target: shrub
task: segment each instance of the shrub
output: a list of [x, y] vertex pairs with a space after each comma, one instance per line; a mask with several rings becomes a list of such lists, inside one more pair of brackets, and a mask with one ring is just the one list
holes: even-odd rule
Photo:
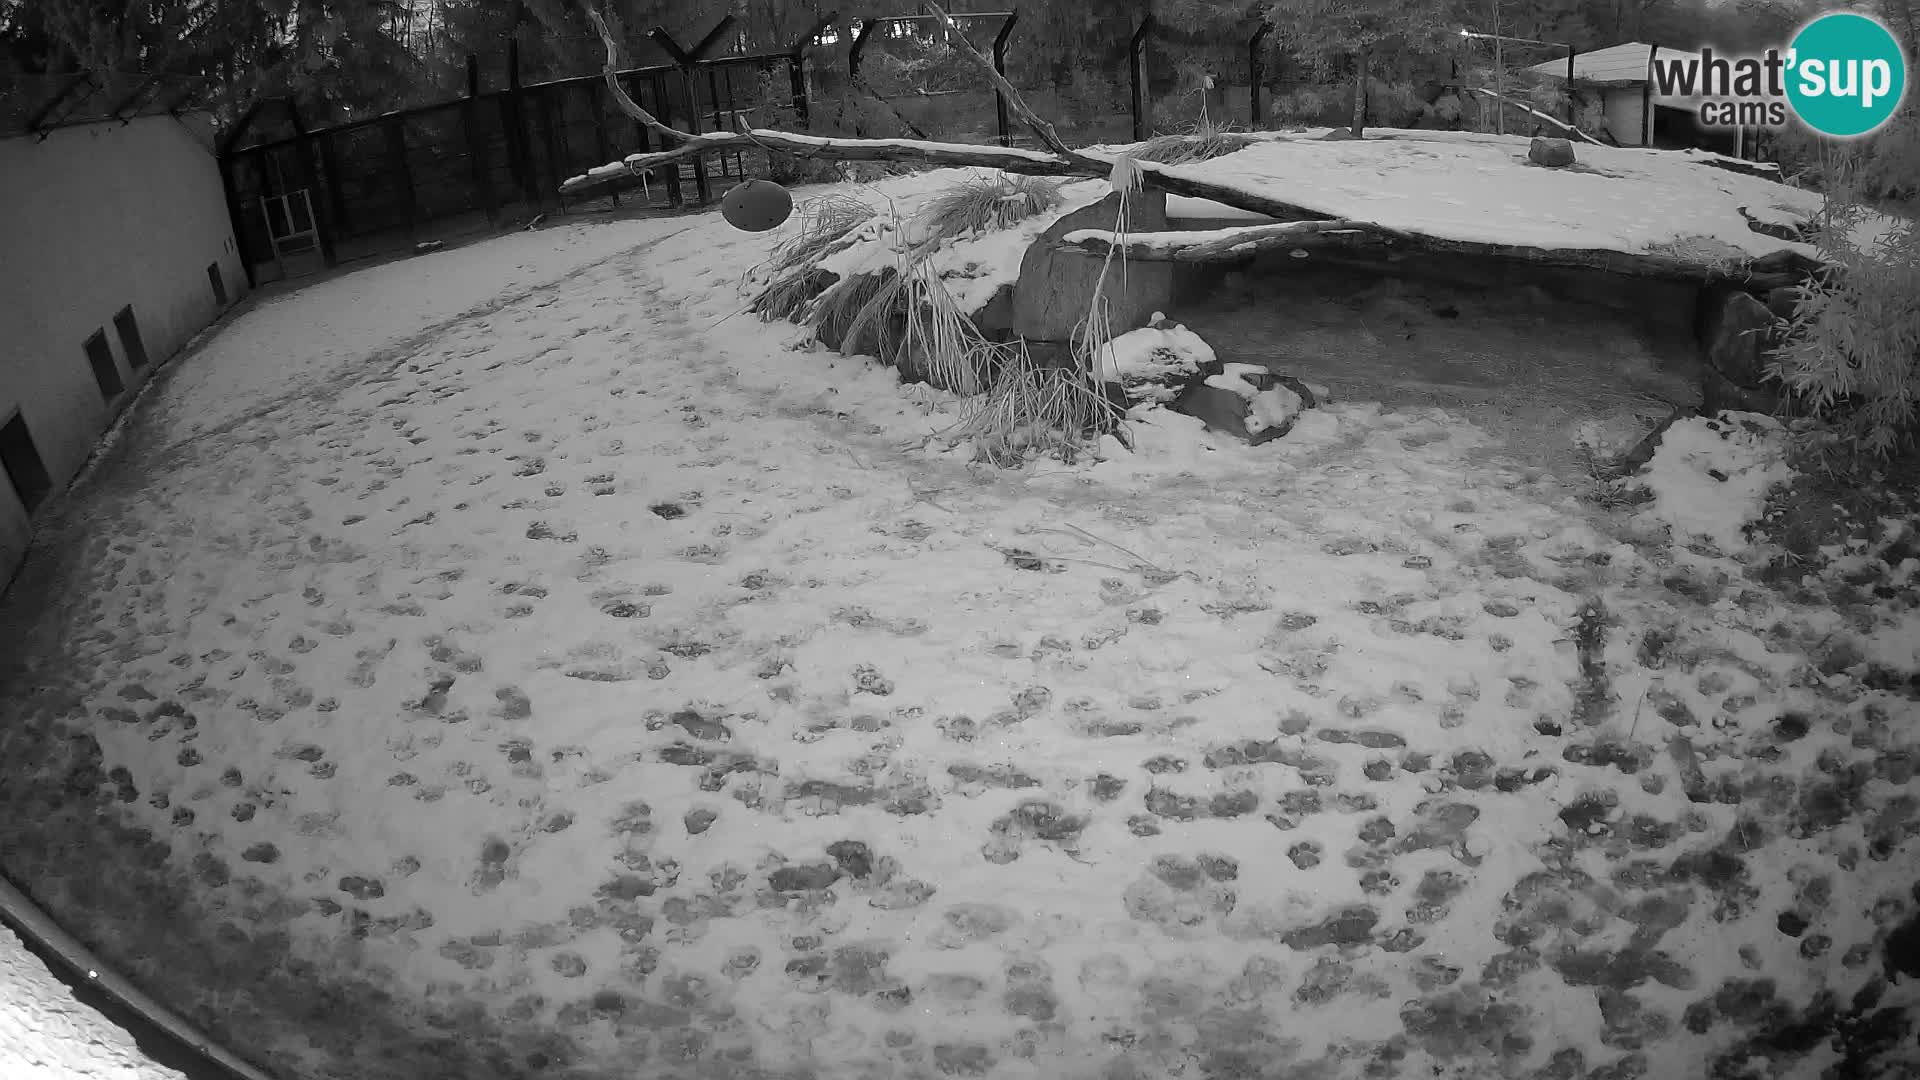
[[1331, 106], [1329, 96], [1331, 92], [1311, 87], [1303, 87], [1275, 97], [1268, 109], [1269, 118], [1280, 126], [1299, 127], [1312, 126], [1323, 121]]
[[1920, 384], [1920, 293], [1920, 223], [1906, 218], [1867, 249], [1858, 248], [1847, 239], [1847, 226], [1858, 216], [1839, 206], [1829, 212], [1818, 240], [1822, 254], [1835, 270], [1802, 288], [1802, 299], [1770, 371], [1814, 414], [1832, 418], [1857, 453], [1886, 458], [1913, 441]]

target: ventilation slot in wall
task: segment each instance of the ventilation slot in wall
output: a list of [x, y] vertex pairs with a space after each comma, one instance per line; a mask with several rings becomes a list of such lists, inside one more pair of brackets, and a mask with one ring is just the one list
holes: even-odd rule
[[15, 492], [29, 514], [44, 500], [51, 490], [52, 484], [22, 415], [16, 411], [5, 425], [0, 427], [0, 471], [4, 471]]
[[125, 389], [103, 330], [97, 331], [86, 340], [84, 349], [103, 398], [109, 401]]
[[130, 367], [137, 369], [145, 367], [149, 362], [149, 357], [144, 346], [137, 321], [131, 306], [122, 308], [114, 317], [113, 321]]

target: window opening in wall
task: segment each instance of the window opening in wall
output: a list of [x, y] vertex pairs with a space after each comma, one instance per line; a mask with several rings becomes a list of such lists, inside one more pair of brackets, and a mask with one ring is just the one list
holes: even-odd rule
[[218, 262], [209, 264], [206, 271], [218, 306], [223, 309], [228, 306], [229, 300]]
[[17, 411], [0, 429], [0, 471], [4, 471], [21, 502], [30, 513], [44, 500], [51, 490], [52, 484], [22, 415]]
[[125, 389], [103, 330], [98, 330], [85, 341], [84, 349], [103, 398], [110, 400]]
[[133, 310], [130, 305], [121, 309], [114, 317], [114, 324], [130, 366], [137, 369], [147, 366], [149, 360]]

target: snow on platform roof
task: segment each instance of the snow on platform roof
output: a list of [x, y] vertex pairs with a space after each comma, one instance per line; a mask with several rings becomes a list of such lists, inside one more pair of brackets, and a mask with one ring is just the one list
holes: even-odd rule
[[[1647, 43], [1629, 42], [1586, 53], [1577, 53], [1574, 62], [1575, 82], [1593, 84], [1639, 84], [1647, 81], [1649, 60], [1655, 46]], [[1566, 64], [1564, 59], [1535, 64], [1530, 70], [1543, 75], [1565, 79]], [[1688, 50], [1662, 47], [1658, 55], [1668, 58], [1699, 57]]]

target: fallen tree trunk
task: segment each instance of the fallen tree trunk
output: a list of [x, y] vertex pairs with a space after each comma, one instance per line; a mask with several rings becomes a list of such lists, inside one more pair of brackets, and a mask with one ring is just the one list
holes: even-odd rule
[[1495, 92], [1481, 88], [1473, 88], [1469, 92], [1491, 99], [1501, 106], [1515, 108], [1538, 121], [1551, 125], [1570, 136], [1592, 145], [1604, 145], [1601, 141], [1574, 125], [1551, 116], [1522, 102], [1515, 101]]
[[[1800, 283], [1824, 267], [1790, 249], [1759, 258], [1690, 258], [1654, 252], [1633, 253], [1588, 249], [1550, 249], [1446, 239], [1368, 223], [1337, 220], [1335, 215], [1194, 176], [1178, 167], [1130, 159], [1141, 183], [1172, 194], [1207, 200], [1277, 219], [1276, 224], [1194, 233], [1168, 233], [1129, 237], [1122, 249], [1126, 257], [1154, 261], [1234, 261], [1280, 247], [1397, 248], [1602, 270], [1635, 276], [1708, 282], [1732, 280], [1754, 290]], [[704, 154], [753, 148], [799, 158], [851, 161], [909, 161], [925, 164], [986, 167], [1024, 174], [1098, 179], [1114, 177], [1121, 156], [1068, 148], [1051, 124], [1031, 109], [1018, 92], [965, 37], [938, 3], [924, 3], [1047, 150], [1043, 151], [916, 140], [824, 138], [765, 129], [696, 135], [665, 125], [630, 98], [618, 82], [618, 47], [603, 19], [588, 0], [582, 1], [606, 48], [606, 82], [620, 109], [677, 146], [657, 153], [636, 155], [567, 180], [560, 190], [569, 194]], [[1071, 245], [1101, 256], [1115, 243], [1111, 235], [1088, 231], [1070, 235]]]
[[759, 149], [796, 158], [842, 161], [907, 161], [938, 165], [988, 167], [1016, 173], [1051, 176], [1103, 176], [1107, 173], [1083, 169], [1043, 152], [1021, 149], [904, 139], [827, 138], [763, 129], [749, 131], [692, 135], [671, 150], [635, 155], [569, 179], [562, 186], [562, 193], [570, 194], [630, 175], [711, 153]]
[[1336, 248], [1351, 251], [1452, 254], [1545, 266], [1597, 270], [1635, 277], [1706, 283], [1730, 282], [1754, 291], [1799, 284], [1823, 266], [1817, 261], [1790, 249], [1747, 259], [1700, 259], [1659, 252], [1628, 253], [1604, 249], [1545, 248], [1443, 238], [1362, 221], [1316, 220], [1238, 227], [1202, 232], [1129, 233], [1120, 244], [1112, 233], [1099, 230], [1078, 230], [1063, 237], [1065, 247], [1102, 257], [1117, 245], [1128, 260], [1203, 263], [1244, 261], [1264, 252]]
[[[900, 139], [862, 139], [826, 138], [769, 130], [694, 135], [672, 150], [636, 155], [567, 180], [561, 191], [569, 194], [702, 154], [756, 148], [793, 157], [841, 161], [900, 161], [960, 167], [986, 167], [1033, 175], [1103, 179], [1111, 174], [1115, 157], [1082, 151], [1069, 161], [1039, 150]], [[1143, 182], [1172, 194], [1205, 199], [1275, 218], [1296, 221], [1330, 219], [1330, 214], [1181, 173], [1177, 167], [1138, 162]]]

